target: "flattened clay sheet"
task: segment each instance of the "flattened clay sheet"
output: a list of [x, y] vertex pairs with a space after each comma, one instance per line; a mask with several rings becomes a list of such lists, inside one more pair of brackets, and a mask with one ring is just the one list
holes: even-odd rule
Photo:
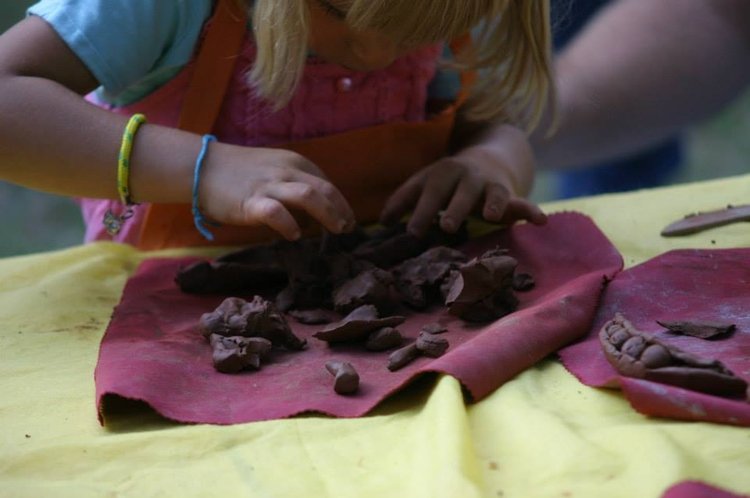
[[[620, 387], [636, 411], [652, 416], [750, 426], [750, 404], [747, 400], [723, 398], [644, 380], [620, 376], [606, 360], [597, 336], [602, 325], [619, 311], [638, 329], [682, 350], [700, 357], [719, 360], [737, 376], [750, 382], [750, 249], [728, 249], [724, 250], [679, 250], [668, 252], [621, 273], [608, 286], [590, 333], [581, 341], [565, 348], [559, 353], [564, 365], [585, 385], [601, 387]], [[725, 337], [708, 340], [671, 333], [655, 322], [661, 320], [717, 320], [736, 324], [736, 331]]]
[[[362, 345], [329, 345], [311, 336], [321, 327], [303, 325], [289, 319], [295, 333], [308, 341], [308, 348], [300, 352], [274, 351], [259, 371], [229, 375], [216, 372], [212, 366], [211, 349], [196, 328], [201, 314], [216, 308], [224, 296], [201, 296], [182, 293], [173, 281], [178, 269], [195, 258], [146, 260], [127, 283], [120, 303], [116, 308], [101, 344], [95, 375], [97, 404], [102, 424], [107, 416], [107, 399], [116, 396], [145, 402], [163, 416], [180, 422], [227, 424], [282, 418], [311, 411], [339, 417], [363, 416], [382, 400], [426, 372], [444, 372], [460, 379], [472, 399], [480, 400], [512, 377], [588, 331], [605, 281], [612, 278], [622, 267], [622, 257], [588, 217], [574, 213], [562, 213], [551, 216], [546, 226], [519, 225], [472, 240], [461, 248], [473, 257], [499, 244], [519, 260], [518, 271], [532, 274], [538, 284], [532, 291], [520, 293], [520, 310], [486, 326], [468, 326], [441, 307], [426, 313], [411, 314], [399, 328], [408, 340], [414, 340], [425, 324], [436, 322], [446, 325], [450, 331], [442, 335], [452, 343], [446, 355], [436, 359], [421, 357], [395, 373], [387, 369], [388, 352], [376, 353], [365, 351]], [[333, 391], [333, 379], [324, 366], [330, 359], [350, 362], [360, 375], [360, 389], [355, 395], [339, 396]]]
[[663, 493], [661, 498], [748, 498], [749, 495], [739, 495], [704, 483], [699, 481], [684, 481], [672, 486]]

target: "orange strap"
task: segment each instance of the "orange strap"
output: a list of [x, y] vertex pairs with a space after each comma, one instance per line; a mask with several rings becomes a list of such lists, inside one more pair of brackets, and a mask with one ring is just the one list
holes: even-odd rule
[[[455, 107], [457, 108], [461, 106], [467, 99], [471, 89], [476, 79], [477, 75], [476, 71], [462, 71], [460, 76], [461, 86], [458, 95], [456, 96]], [[449, 45], [454, 57], [455, 57], [462, 51], [470, 47], [472, 43], [471, 33], [467, 32], [451, 41]]]
[[178, 125], [180, 129], [203, 135], [211, 133], [221, 108], [246, 31], [247, 13], [240, 0], [218, 0], [214, 15], [210, 21], [211, 26], [202, 42], [195, 64], [194, 73], [184, 101]]

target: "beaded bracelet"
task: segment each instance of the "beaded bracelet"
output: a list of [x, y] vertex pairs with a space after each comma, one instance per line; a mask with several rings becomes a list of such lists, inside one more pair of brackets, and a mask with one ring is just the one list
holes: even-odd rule
[[214, 241], [214, 235], [206, 228], [205, 224], [215, 226], [219, 225], [207, 219], [200, 210], [199, 205], [199, 187], [204, 160], [208, 150], [208, 145], [212, 142], [216, 141], [216, 137], [208, 134], [203, 136], [202, 141], [202, 146], [195, 164], [192, 197], [192, 211], [195, 227], [201, 234], [205, 238], [210, 241]]
[[125, 211], [121, 214], [117, 215], [111, 209], [106, 211], [103, 221], [107, 231], [112, 236], [116, 235], [120, 232], [125, 221], [133, 216], [133, 206], [136, 204], [132, 202], [129, 185], [130, 169], [130, 162], [135, 134], [142, 124], [146, 122], [146, 117], [142, 114], [135, 114], [128, 121], [124, 131], [118, 157], [117, 170], [117, 188], [121, 203], [125, 206]]

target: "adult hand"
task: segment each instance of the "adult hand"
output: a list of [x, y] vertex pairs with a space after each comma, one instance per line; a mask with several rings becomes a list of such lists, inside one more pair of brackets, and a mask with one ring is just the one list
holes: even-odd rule
[[339, 190], [327, 180], [320, 169], [301, 155], [281, 149], [243, 147], [215, 142], [209, 149], [200, 184], [199, 203], [204, 215], [217, 222], [235, 225], [266, 225], [290, 241], [301, 237], [300, 226], [291, 211], [296, 210], [304, 212], [317, 221], [333, 234], [352, 230], [356, 224], [353, 211]]

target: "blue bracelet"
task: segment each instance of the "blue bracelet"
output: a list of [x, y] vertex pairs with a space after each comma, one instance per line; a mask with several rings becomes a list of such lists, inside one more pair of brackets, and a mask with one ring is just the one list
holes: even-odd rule
[[202, 169], [205, 157], [207, 153], [209, 143], [216, 141], [216, 137], [208, 134], [203, 136], [201, 149], [195, 163], [194, 176], [192, 194], [192, 212], [195, 226], [204, 238], [210, 241], [214, 241], [214, 235], [206, 228], [205, 224], [215, 226], [219, 225], [207, 220], [200, 210], [198, 197], [199, 195], [199, 187]]

